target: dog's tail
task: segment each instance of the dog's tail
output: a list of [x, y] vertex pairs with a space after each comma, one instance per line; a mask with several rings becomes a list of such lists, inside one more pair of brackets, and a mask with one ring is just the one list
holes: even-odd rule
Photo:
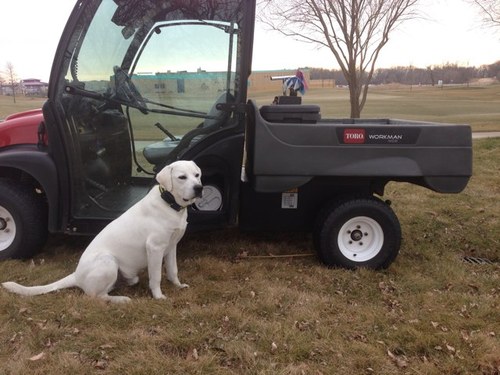
[[55, 291], [61, 289], [77, 286], [75, 277], [73, 273], [53, 283], [41, 286], [33, 286], [27, 287], [14, 282], [6, 282], [2, 283], [2, 286], [9, 291], [18, 294], [26, 296], [30, 296], [44, 294]]

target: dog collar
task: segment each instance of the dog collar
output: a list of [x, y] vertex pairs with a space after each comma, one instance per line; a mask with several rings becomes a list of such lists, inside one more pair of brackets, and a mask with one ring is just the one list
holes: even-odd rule
[[159, 189], [161, 194], [161, 198], [173, 209], [179, 212], [185, 208], [185, 207], [179, 205], [175, 200], [174, 196], [160, 185], [159, 184]]

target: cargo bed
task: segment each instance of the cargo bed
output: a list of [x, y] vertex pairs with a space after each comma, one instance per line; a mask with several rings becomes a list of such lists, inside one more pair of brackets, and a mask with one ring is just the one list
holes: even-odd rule
[[447, 193], [458, 193], [464, 189], [472, 173], [472, 139], [470, 126], [388, 119], [321, 119], [318, 106], [298, 105], [278, 105], [258, 107], [255, 102], [249, 101], [249, 120], [247, 126], [247, 172], [251, 175], [254, 188], [258, 191], [264, 192], [283, 191], [303, 185], [316, 176], [363, 177], [382, 178], [386, 180], [405, 181], [418, 184], [438, 192]]

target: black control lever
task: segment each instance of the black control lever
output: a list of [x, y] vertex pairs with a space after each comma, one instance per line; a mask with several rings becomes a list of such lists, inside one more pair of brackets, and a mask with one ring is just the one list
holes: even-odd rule
[[180, 139], [176, 137], [161, 124], [160, 123], [156, 123], [155, 126], [165, 133], [172, 141], [177, 141]]

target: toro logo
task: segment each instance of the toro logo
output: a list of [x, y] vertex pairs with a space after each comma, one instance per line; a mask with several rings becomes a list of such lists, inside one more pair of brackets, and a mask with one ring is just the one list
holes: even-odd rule
[[349, 144], [361, 144], [365, 143], [365, 129], [344, 129], [343, 140], [344, 143]]

